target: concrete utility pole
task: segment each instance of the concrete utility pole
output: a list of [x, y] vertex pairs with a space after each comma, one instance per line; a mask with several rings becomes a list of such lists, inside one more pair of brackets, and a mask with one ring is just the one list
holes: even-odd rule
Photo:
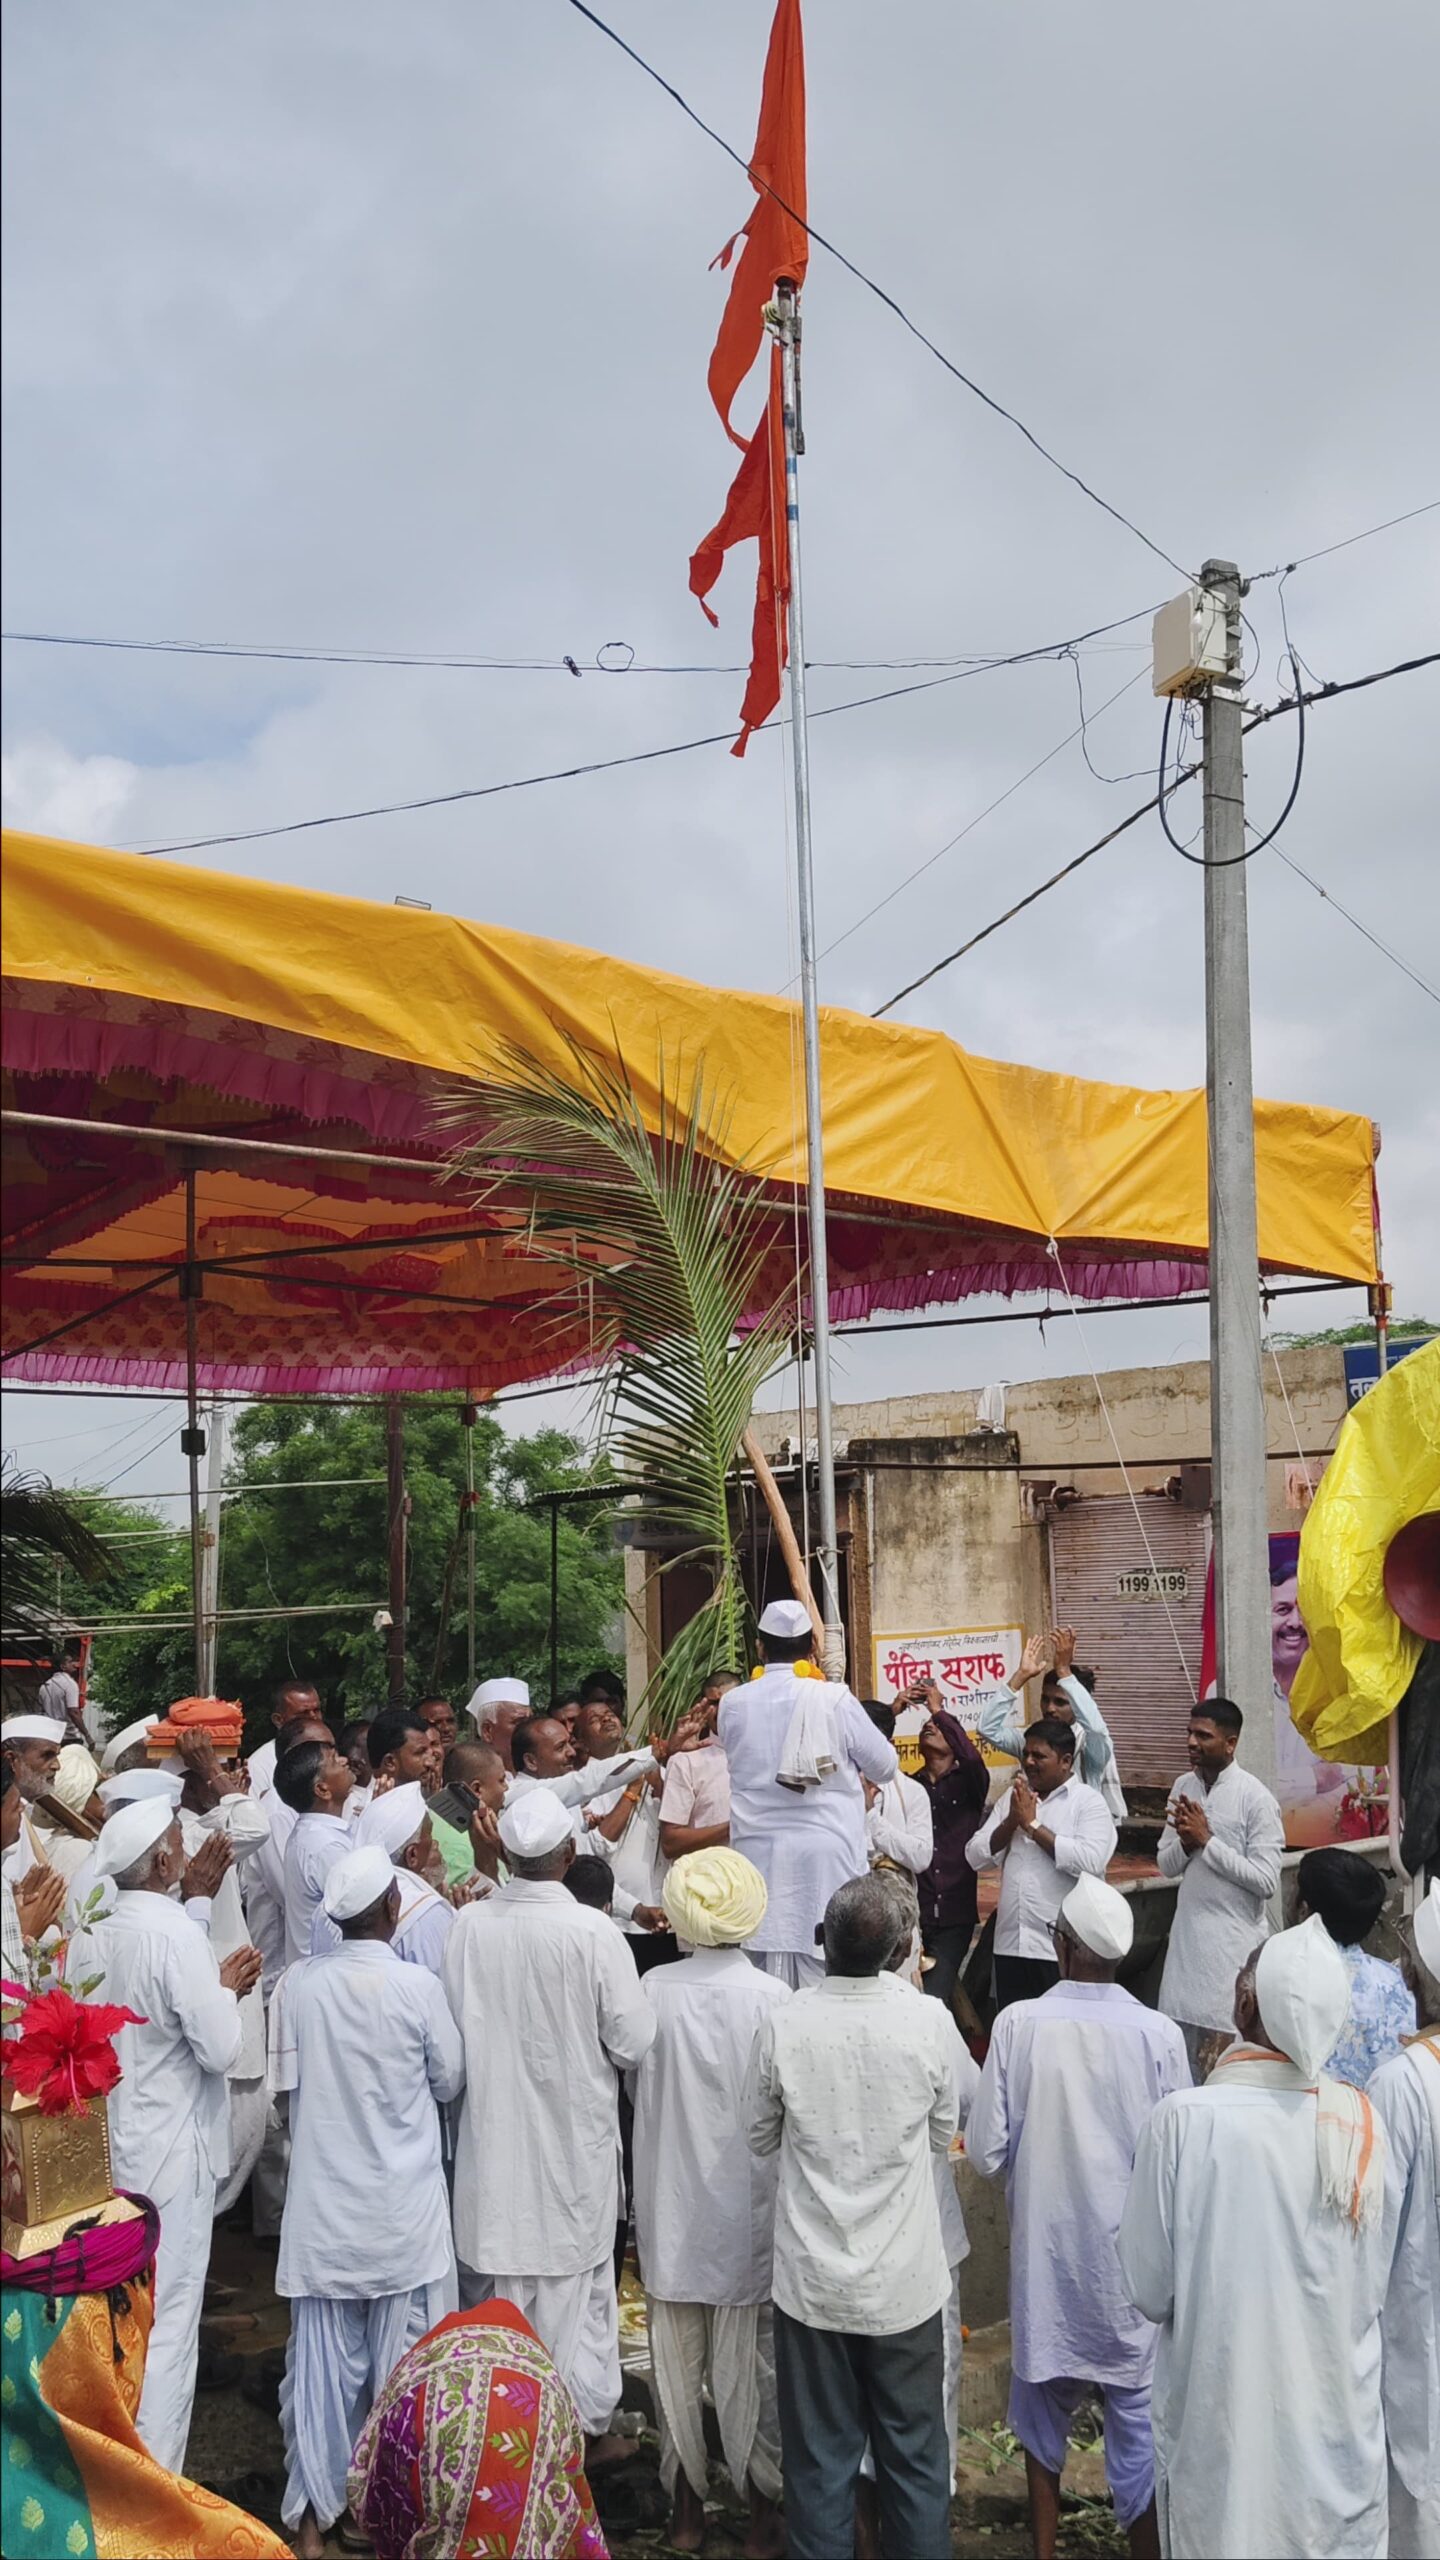
[[217, 1694], [218, 1617], [219, 1595], [219, 1545], [221, 1525], [221, 1499], [226, 1448], [227, 1411], [217, 1398], [210, 1406], [208, 1424], [208, 1470], [202, 1554], [202, 1591], [203, 1685], [199, 1694], [210, 1698]]
[[1204, 912], [1209, 1198], [1209, 1294], [1215, 1619], [1219, 1694], [1235, 1699], [1246, 1717], [1239, 1758], [1272, 1788], [1276, 1774], [1268, 1563], [1267, 1442], [1259, 1293], [1242, 746], [1240, 576], [1234, 563], [1210, 559], [1201, 570], [1201, 586], [1224, 602], [1227, 673], [1210, 677], [1204, 692]]

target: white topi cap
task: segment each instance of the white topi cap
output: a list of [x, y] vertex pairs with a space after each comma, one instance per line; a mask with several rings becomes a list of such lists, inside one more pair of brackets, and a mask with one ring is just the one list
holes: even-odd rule
[[98, 1791], [108, 1813], [121, 1806], [146, 1800], [163, 1798], [176, 1808], [179, 1804], [183, 1789], [183, 1780], [168, 1770], [146, 1766], [101, 1779]]
[[1118, 1962], [1132, 1949], [1134, 1931], [1133, 1911], [1127, 1898], [1103, 1880], [1088, 1874], [1081, 1874], [1061, 1905], [1061, 1917], [1072, 1934], [1093, 1953], [1107, 1961]]
[[507, 1704], [529, 1707], [531, 1702], [528, 1684], [519, 1679], [504, 1676], [486, 1679], [476, 1687], [468, 1703], [468, 1711], [478, 1724], [484, 1724], [487, 1709]]
[[1440, 1984], [1440, 1877], [1431, 1880], [1427, 1896], [1415, 1912], [1412, 1925], [1416, 1951], [1425, 1970], [1436, 1982]]
[[102, 1750], [101, 1765], [106, 1772], [113, 1772], [119, 1759], [127, 1750], [147, 1740], [152, 1717], [147, 1715], [137, 1720], [110, 1737]]
[[367, 1912], [385, 1895], [395, 1880], [392, 1862], [383, 1848], [372, 1845], [357, 1848], [339, 1859], [326, 1877], [322, 1900], [326, 1915], [338, 1924]]
[[396, 1787], [371, 1799], [360, 1815], [356, 1825], [357, 1846], [378, 1846], [391, 1859], [397, 1859], [418, 1834], [427, 1817], [427, 1809], [419, 1781], [413, 1781]]
[[1341, 1955], [1317, 1913], [1303, 1922], [1269, 1938], [1260, 1950], [1255, 1969], [1255, 1990], [1267, 2039], [1312, 2079], [1319, 2073], [1341, 2036], [1350, 2007], [1350, 1980]]
[[98, 1877], [117, 1877], [136, 1863], [159, 1842], [175, 1821], [175, 1808], [169, 1797], [150, 1796], [121, 1806], [103, 1825], [94, 1854], [94, 1867]]
[[545, 1785], [541, 1784], [523, 1790], [502, 1810], [498, 1821], [499, 1839], [509, 1855], [526, 1861], [546, 1857], [574, 1833], [572, 1816]]
[[793, 1641], [813, 1634], [813, 1623], [808, 1609], [799, 1601], [782, 1599], [770, 1602], [758, 1621], [760, 1634]]
[[44, 1715], [22, 1715], [8, 1718], [0, 1727], [0, 1747], [29, 1742], [50, 1742], [58, 1747], [63, 1743], [65, 1727], [62, 1722]]

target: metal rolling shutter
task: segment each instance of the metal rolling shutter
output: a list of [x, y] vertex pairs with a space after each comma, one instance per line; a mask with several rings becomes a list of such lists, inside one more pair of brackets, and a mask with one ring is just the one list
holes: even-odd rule
[[1114, 1740], [1122, 1785], [1167, 1786], [1185, 1765], [1185, 1722], [1192, 1698], [1171, 1630], [1172, 1619], [1193, 1678], [1198, 1676], [1209, 1529], [1207, 1515], [1140, 1496], [1142, 1522], [1157, 1569], [1185, 1572], [1185, 1594], [1162, 1599], [1125, 1593], [1124, 1578], [1150, 1570], [1145, 1544], [1129, 1497], [1085, 1497], [1050, 1524], [1051, 1558], [1056, 1623], [1076, 1628], [1078, 1662], [1097, 1671], [1097, 1699]]

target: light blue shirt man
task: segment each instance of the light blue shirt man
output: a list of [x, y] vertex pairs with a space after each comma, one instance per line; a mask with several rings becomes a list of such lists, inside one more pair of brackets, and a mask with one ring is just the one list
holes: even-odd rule
[[1047, 1642], [1037, 1637], [1026, 1643], [1014, 1684], [976, 1693], [970, 1702], [978, 1711], [978, 1733], [981, 1741], [1004, 1757], [1021, 1760], [1026, 1725], [1043, 1712], [1042, 1707], [1027, 1715], [1024, 1687], [1043, 1668], [1045, 1652], [1054, 1649], [1057, 1667], [1045, 1678], [1060, 1688], [1071, 1705], [1077, 1736], [1075, 1770], [1085, 1783], [1101, 1791], [1114, 1818], [1123, 1819], [1127, 1810], [1119, 1782], [1112, 1739], [1094, 1698], [1071, 1670], [1060, 1639], [1070, 1642], [1069, 1630], [1056, 1630]]

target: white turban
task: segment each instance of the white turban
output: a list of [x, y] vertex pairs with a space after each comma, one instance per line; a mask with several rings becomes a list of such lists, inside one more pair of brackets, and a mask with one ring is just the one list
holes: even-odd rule
[[1415, 1912], [1412, 1925], [1416, 1951], [1425, 1971], [1440, 1985], [1440, 1876], [1431, 1881], [1427, 1896]]
[[138, 1768], [100, 1779], [98, 1791], [108, 1814], [118, 1806], [143, 1800], [164, 1798], [173, 1807], [178, 1807], [183, 1790], [183, 1780], [160, 1768]]
[[813, 1623], [809, 1610], [801, 1603], [793, 1599], [772, 1601], [765, 1609], [758, 1622], [760, 1634], [791, 1641], [813, 1635]]
[[147, 1715], [134, 1722], [111, 1737], [103, 1748], [101, 1766], [106, 1773], [113, 1772], [120, 1757], [131, 1748], [146, 1741], [153, 1718]]
[[338, 1860], [328, 1873], [322, 1896], [325, 1915], [338, 1924], [371, 1910], [395, 1882], [392, 1863], [384, 1849], [374, 1844], [355, 1848]]
[[496, 1677], [485, 1680], [476, 1687], [468, 1703], [468, 1711], [481, 1728], [488, 1720], [487, 1710], [507, 1704], [530, 1707], [529, 1685], [518, 1679], [507, 1677]]
[[63, 1739], [64, 1725], [62, 1721], [43, 1715], [22, 1715], [7, 1718], [0, 1726], [0, 1747], [35, 1742], [48, 1742], [59, 1745]]
[[169, 1800], [152, 1796], [124, 1805], [104, 1823], [94, 1853], [95, 1872], [101, 1877], [117, 1877], [143, 1858], [163, 1837], [175, 1821], [175, 1809]]
[[94, 1794], [100, 1777], [99, 1767], [84, 1745], [67, 1745], [61, 1750], [56, 1772], [48, 1791], [55, 1802], [71, 1813], [82, 1813]]
[[1269, 1938], [1261, 1949], [1256, 1968], [1255, 1985], [1264, 2030], [1271, 2044], [1294, 2061], [1309, 2079], [1315, 2078], [1336, 2046], [1350, 2012], [1349, 1978], [1340, 1954], [1318, 1914]]
[[1062, 1904], [1060, 1916], [1073, 1936], [1098, 1957], [1113, 1962], [1121, 1961], [1131, 1948], [1134, 1934], [1133, 1908], [1127, 1898], [1109, 1884], [1089, 1874], [1081, 1874]]
[[372, 1798], [359, 1816], [355, 1831], [357, 1846], [377, 1846], [393, 1861], [398, 1859], [418, 1834], [427, 1817], [427, 1808], [418, 1780], [398, 1786]]
[[695, 1946], [738, 1946], [754, 1936], [768, 1907], [765, 1879], [751, 1862], [729, 1847], [718, 1846], [681, 1856], [668, 1870], [662, 1888], [663, 1905], [677, 1935]]
[[546, 1785], [529, 1786], [509, 1801], [499, 1815], [498, 1826], [500, 1840], [509, 1857], [527, 1861], [543, 1858], [558, 1848], [565, 1839], [573, 1836], [573, 1817]]

